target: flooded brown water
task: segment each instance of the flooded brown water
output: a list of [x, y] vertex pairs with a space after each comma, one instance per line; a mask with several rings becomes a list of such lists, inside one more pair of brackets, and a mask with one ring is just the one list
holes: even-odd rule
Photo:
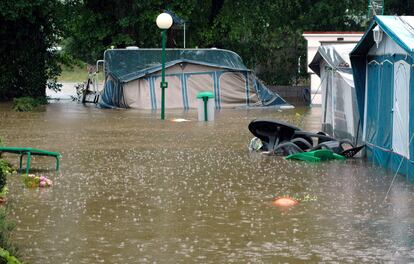
[[[74, 103], [48, 104], [45, 112], [29, 113], [13, 113], [7, 104], [0, 104], [0, 135], [9, 146], [26, 146], [62, 152], [61, 173], [53, 173], [53, 159], [35, 157], [31, 163], [35, 173], [50, 176], [56, 185], [48, 189], [25, 189], [18, 174], [9, 178], [9, 197], [10, 217], [16, 221], [14, 238], [22, 254], [22, 260], [33, 263], [287, 263], [332, 262], [343, 263], [414, 262], [414, 184], [399, 175], [396, 179], [387, 201], [383, 202], [385, 194], [394, 175], [362, 160], [335, 161], [316, 164], [284, 160], [280, 157], [269, 157], [247, 151], [247, 145], [252, 136], [246, 127], [253, 118], [272, 118], [297, 123], [299, 113], [304, 116], [303, 129], [319, 130], [319, 108], [306, 109], [302, 108], [280, 112], [273, 110], [223, 110], [216, 114], [216, 122], [196, 123], [196, 112], [167, 111], [167, 119], [186, 118], [193, 121], [181, 123], [159, 120], [159, 114], [144, 111], [128, 110], [103, 110]], [[271, 207], [273, 197], [286, 195], [313, 196], [315, 201], [303, 202], [289, 209]], [[17, 165], [18, 157], [7, 153], [6, 158]]]

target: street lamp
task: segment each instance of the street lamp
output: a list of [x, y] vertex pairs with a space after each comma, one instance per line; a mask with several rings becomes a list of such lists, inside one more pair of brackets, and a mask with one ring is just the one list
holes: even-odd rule
[[165, 90], [168, 86], [168, 84], [165, 80], [165, 63], [166, 57], [165, 59], [166, 54], [165, 50], [166, 42], [166, 31], [172, 26], [173, 22], [173, 20], [170, 14], [166, 13], [162, 13], [157, 17], [156, 22], [157, 25], [162, 31], [162, 80], [160, 84], [161, 92], [161, 120], [165, 120]]

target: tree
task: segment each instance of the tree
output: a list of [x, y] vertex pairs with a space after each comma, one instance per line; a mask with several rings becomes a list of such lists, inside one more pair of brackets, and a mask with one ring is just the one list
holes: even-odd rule
[[[366, 4], [362, 4], [356, 0], [346, 0], [342, 1], [330, 0], [320, 0], [316, 1], [306, 0], [282, 0], [278, 1], [226, 1], [211, 31], [213, 36], [214, 44], [220, 47], [232, 49], [240, 54], [250, 68], [254, 68], [258, 74], [267, 84], [293, 84], [299, 78], [298, 71], [298, 57], [306, 58], [306, 43], [302, 36], [303, 31], [328, 31], [351, 30], [360, 30], [363, 21], [361, 17], [365, 14]], [[306, 65], [301, 65], [304, 74]]]
[[196, 0], [169, 1], [165, 4], [166, 1], [142, 1], [90, 0], [80, 1], [78, 0], [72, 0], [67, 3], [67, 10], [69, 10], [66, 16], [69, 18], [66, 24], [67, 37], [64, 45], [67, 51], [74, 56], [80, 59], [93, 64], [98, 59], [102, 58], [104, 51], [112, 46], [118, 48], [122, 48], [131, 45], [142, 47], [159, 47], [161, 43], [160, 31], [157, 27], [155, 22], [156, 16], [165, 9], [174, 11], [180, 16], [187, 18], [188, 11], [195, 7]]
[[15, 97], [26, 96], [40, 97], [45, 95], [46, 85], [53, 89], [57, 89], [56, 78], [60, 71], [57, 62], [58, 54], [54, 47], [61, 33], [58, 21], [58, 12], [61, 7], [60, 1], [46, 0], [2, 0], [0, 4], [0, 48], [0, 100], [9, 100]]
[[[102, 58], [104, 50], [112, 46], [120, 48], [130, 45], [134, 45], [144, 48], [160, 47], [160, 30], [156, 27], [155, 22], [157, 15], [165, 9], [172, 11], [182, 18], [187, 21], [187, 47], [198, 47], [203, 48], [214, 47], [232, 50], [239, 53], [249, 68], [253, 68], [264, 81], [269, 84], [291, 84], [296, 82], [299, 77], [298, 70], [298, 61], [299, 57], [305, 58], [306, 50], [306, 43], [302, 36], [303, 31], [318, 31], [361, 30], [366, 14], [367, 2], [358, 0], [281, 0], [275, 1], [247, 0], [183, 0], [179, 1], [141, 0], [116, 1], [112, 0], [73, 0], [68, 3], [68, 11], [67, 35], [65, 46], [69, 53], [76, 57], [91, 63]], [[170, 30], [169, 35], [169, 47], [182, 47], [178, 31]], [[302, 64], [302, 73], [306, 73], [306, 65]]]
[[386, 15], [414, 15], [414, 4], [413, 0], [385, 0], [385, 4], [384, 13]]

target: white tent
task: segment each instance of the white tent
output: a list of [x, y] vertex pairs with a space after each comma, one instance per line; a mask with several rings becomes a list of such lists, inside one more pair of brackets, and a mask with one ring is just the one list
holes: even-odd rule
[[331, 135], [337, 138], [344, 138], [349, 139], [356, 143], [360, 137], [360, 133], [361, 129], [359, 119], [359, 114], [356, 97], [352, 72], [350, 64], [349, 54], [355, 46], [355, 44], [343, 44], [341, 45], [320, 46], [315, 56], [309, 66], [321, 79], [322, 109], [322, 130]]

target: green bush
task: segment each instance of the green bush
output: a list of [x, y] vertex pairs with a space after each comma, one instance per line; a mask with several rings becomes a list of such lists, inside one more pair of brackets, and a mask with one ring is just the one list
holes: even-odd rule
[[0, 248], [0, 264], [19, 264], [23, 263], [21, 262], [14, 256], [10, 254], [10, 252], [4, 249]]
[[[6, 207], [0, 207], [0, 264], [5, 263], [17, 263], [15, 264], [21, 263], [12, 255], [16, 255], [17, 251], [15, 247], [12, 243], [10, 238], [10, 234], [14, 227], [14, 223], [10, 222], [6, 220], [7, 212]], [[14, 171], [10, 163], [0, 158], [0, 197], [3, 199], [7, 192], [6, 181], [6, 176]]]
[[11, 173], [13, 172], [13, 168], [12, 168], [11, 164], [10, 164], [6, 161], [2, 159], [0, 159], [0, 192], [2, 191], [6, 184], [6, 176]]
[[30, 112], [36, 110], [38, 106], [47, 104], [47, 98], [45, 97], [39, 97], [35, 98], [31, 97], [21, 97], [19, 98], [14, 98], [13, 110], [19, 112]]
[[[11, 164], [5, 160], [1, 159], [1, 152], [0, 155], [0, 194], [4, 188], [6, 184], [6, 176], [11, 173], [13, 172], [13, 168]], [[0, 136], [0, 146], [4, 146], [2, 138]]]
[[[10, 238], [11, 232], [15, 226], [13, 222], [6, 221], [7, 211], [5, 207], [0, 207], [0, 264], [6, 263], [11, 264], [19, 264], [21, 263], [17, 258], [12, 255], [17, 255], [17, 249], [12, 243]], [[13, 166], [8, 162], [6, 160], [0, 159], [0, 198], [4, 199], [8, 191], [6, 184], [6, 176], [9, 174], [14, 172]], [[0, 137], [0, 146], [4, 144]]]
[[11, 238], [11, 232], [14, 228], [16, 223], [6, 220], [8, 212], [6, 208], [4, 207], [0, 207], [0, 256], [4, 258], [5, 258], [7, 254], [2, 255], [4, 254], [1, 250], [7, 250], [8, 253], [15, 256], [19, 253], [15, 245], [12, 243]]
[[[3, 147], [4, 145], [3, 139], [0, 137], [0, 147]], [[0, 160], [2, 156], [2, 152], [0, 152]]]

